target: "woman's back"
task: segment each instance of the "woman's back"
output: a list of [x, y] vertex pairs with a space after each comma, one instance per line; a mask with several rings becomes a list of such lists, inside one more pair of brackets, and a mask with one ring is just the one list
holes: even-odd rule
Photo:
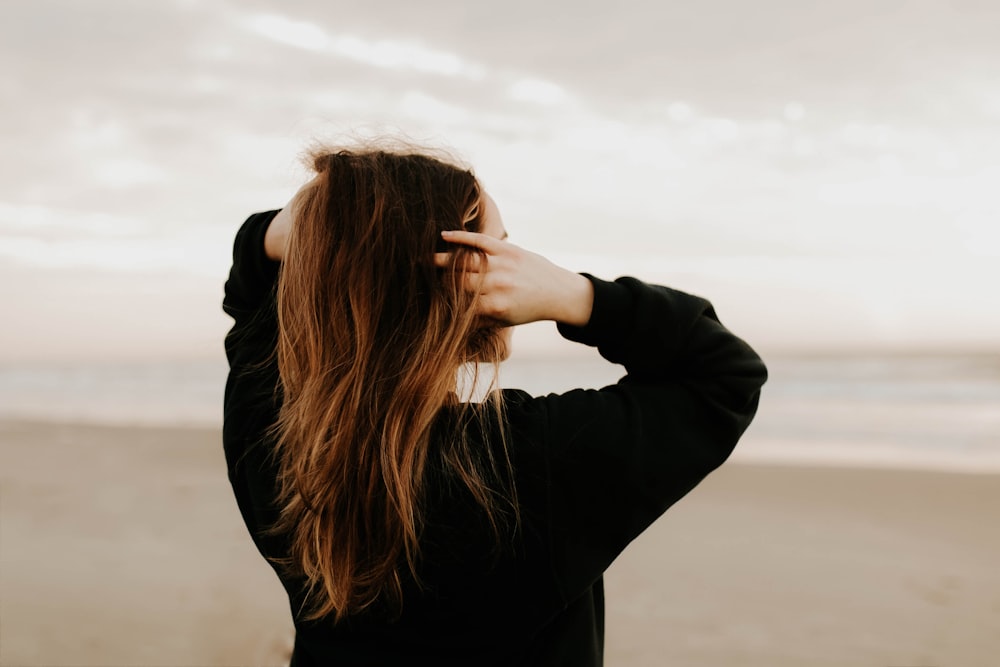
[[[500, 394], [503, 411], [445, 401], [438, 411], [425, 446], [419, 502], [419, 548], [411, 564], [401, 555], [395, 583], [401, 597], [384, 596], [334, 622], [330, 613], [308, 621], [309, 593], [318, 590], [305, 571], [286, 567], [292, 550], [288, 526], [276, 532], [289, 498], [281, 489], [282, 463], [273, 428], [283, 405], [275, 347], [281, 331], [275, 296], [279, 265], [265, 255], [265, 236], [277, 212], [251, 215], [237, 236], [224, 306], [236, 322], [226, 341], [231, 370], [227, 387], [224, 438], [231, 481], [247, 526], [262, 554], [272, 562], [289, 595], [297, 630], [295, 664], [599, 665], [603, 647], [603, 572], [623, 548], [663, 512], [725, 460], [753, 416], [766, 371], [753, 351], [719, 324], [709, 303], [699, 298], [625, 277], [613, 283], [587, 277], [587, 320], [558, 323], [564, 338], [596, 347], [608, 361], [624, 365], [628, 374], [615, 386], [536, 398], [508, 389]], [[455, 242], [480, 242], [479, 289], [497, 294], [515, 279], [488, 282], [491, 272], [528, 272], [532, 263], [500, 240], [458, 235]], [[509, 472], [509, 490], [495, 484], [488, 491], [516, 499], [516, 512], [504, 512], [501, 500], [494, 503], [495, 516], [484, 510], [480, 489], [468, 483], [455, 463], [454, 436], [458, 432], [472, 458], [464, 463]], [[535, 296], [523, 296], [520, 305], [534, 298], [531, 317], [570, 320], [564, 304], [548, 307]], [[508, 307], [510, 319], [528, 317]], [[532, 289], [543, 292], [551, 278]]]

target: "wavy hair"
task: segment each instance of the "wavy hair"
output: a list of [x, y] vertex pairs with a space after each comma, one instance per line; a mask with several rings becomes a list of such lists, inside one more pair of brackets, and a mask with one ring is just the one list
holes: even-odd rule
[[[460, 272], [434, 267], [433, 253], [442, 249], [441, 230], [481, 230], [485, 209], [479, 184], [471, 171], [417, 151], [319, 149], [310, 154], [316, 176], [294, 201], [294, 220], [277, 286], [279, 333], [276, 349], [283, 401], [275, 428], [280, 517], [273, 530], [289, 538], [288, 556], [278, 561], [290, 573], [305, 580], [306, 602], [304, 621], [330, 616], [335, 621], [373, 608], [401, 611], [404, 580], [420, 583], [419, 569], [429, 469], [437, 469], [466, 488], [484, 514], [498, 543], [517, 519], [516, 496], [505, 439], [473, 448], [461, 424], [503, 417], [502, 392], [492, 391], [483, 405], [458, 397], [458, 371], [469, 364], [476, 379], [480, 364], [499, 364], [507, 352], [499, 328], [486, 325], [475, 313], [479, 295], [462, 286]], [[462, 266], [477, 249], [453, 245], [453, 268]], [[459, 412], [459, 419], [443, 420], [445, 407]]]

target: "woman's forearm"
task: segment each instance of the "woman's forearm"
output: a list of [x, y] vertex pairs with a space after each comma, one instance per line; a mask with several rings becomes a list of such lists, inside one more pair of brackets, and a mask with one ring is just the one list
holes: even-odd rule
[[284, 256], [288, 235], [291, 225], [291, 206], [286, 206], [274, 217], [265, 233], [264, 242], [264, 247], [266, 256], [273, 261], [281, 261]]

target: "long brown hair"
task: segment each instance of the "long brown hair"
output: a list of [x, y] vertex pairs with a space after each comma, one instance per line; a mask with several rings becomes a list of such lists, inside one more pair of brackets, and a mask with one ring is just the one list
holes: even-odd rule
[[[280, 563], [305, 581], [308, 605], [302, 616], [307, 621], [331, 615], [335, 621], [374, 607], [401, 610], [404, 579], [418, 583], [427, 472], [432, 461], [464, 486], [484, 513], [498, 541], [516, 518], [517, 507], [505, 439], [474, 449], [460, 427], [439, 436], [445, 406], [481, 419], [502, 417], [502, 394], [491, 392], [492, 411], [457, 397], [457, 371], [470, 362], [475, 376], [480, 363], [499, 364], [506, 352], [498, 328], [485, 326], [475, 313], [478, 294], [462, 287], [459, 272], [434, 267], [433, 252], [441, 249], [440, 230], [481, 230], [485, 210], [478, 181], [471, 172], [420, 152], [376, 149], [315, 150], [310, 158], [317, 176], [294, 201], [294, 220], [278, 282], [279, 333], [277, 355], [283, 401], [276, 427], [281, 517], [273, 529], [288, 536], [290, 552]], [[461, 266], [477, 250], [453, 246], [454, 266]]]

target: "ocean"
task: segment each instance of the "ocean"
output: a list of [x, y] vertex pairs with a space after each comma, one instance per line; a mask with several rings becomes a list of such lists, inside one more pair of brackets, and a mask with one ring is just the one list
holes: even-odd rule
[[[764, 389], [758, 415], [735, 452], [734, 460], [786, 464], [835, 465], [967, 471], [1000, 472], [1000, 355], [883, 356], [832, 355], [807, 357], [781, 357], [767, 359], [771, 377]], [[111, 424], [220, 427], [223, 391], [227, 370], [224, 359], [210, 361], [52, 364], [11, 364], [0, 366], [0, 418]], [[614, 382], [621, 374], [621, 368], [594, 357], [515, 358], [503, 365], [501, 384], [539, 394], [564, 391], [576, 387], [598, 387]]]

